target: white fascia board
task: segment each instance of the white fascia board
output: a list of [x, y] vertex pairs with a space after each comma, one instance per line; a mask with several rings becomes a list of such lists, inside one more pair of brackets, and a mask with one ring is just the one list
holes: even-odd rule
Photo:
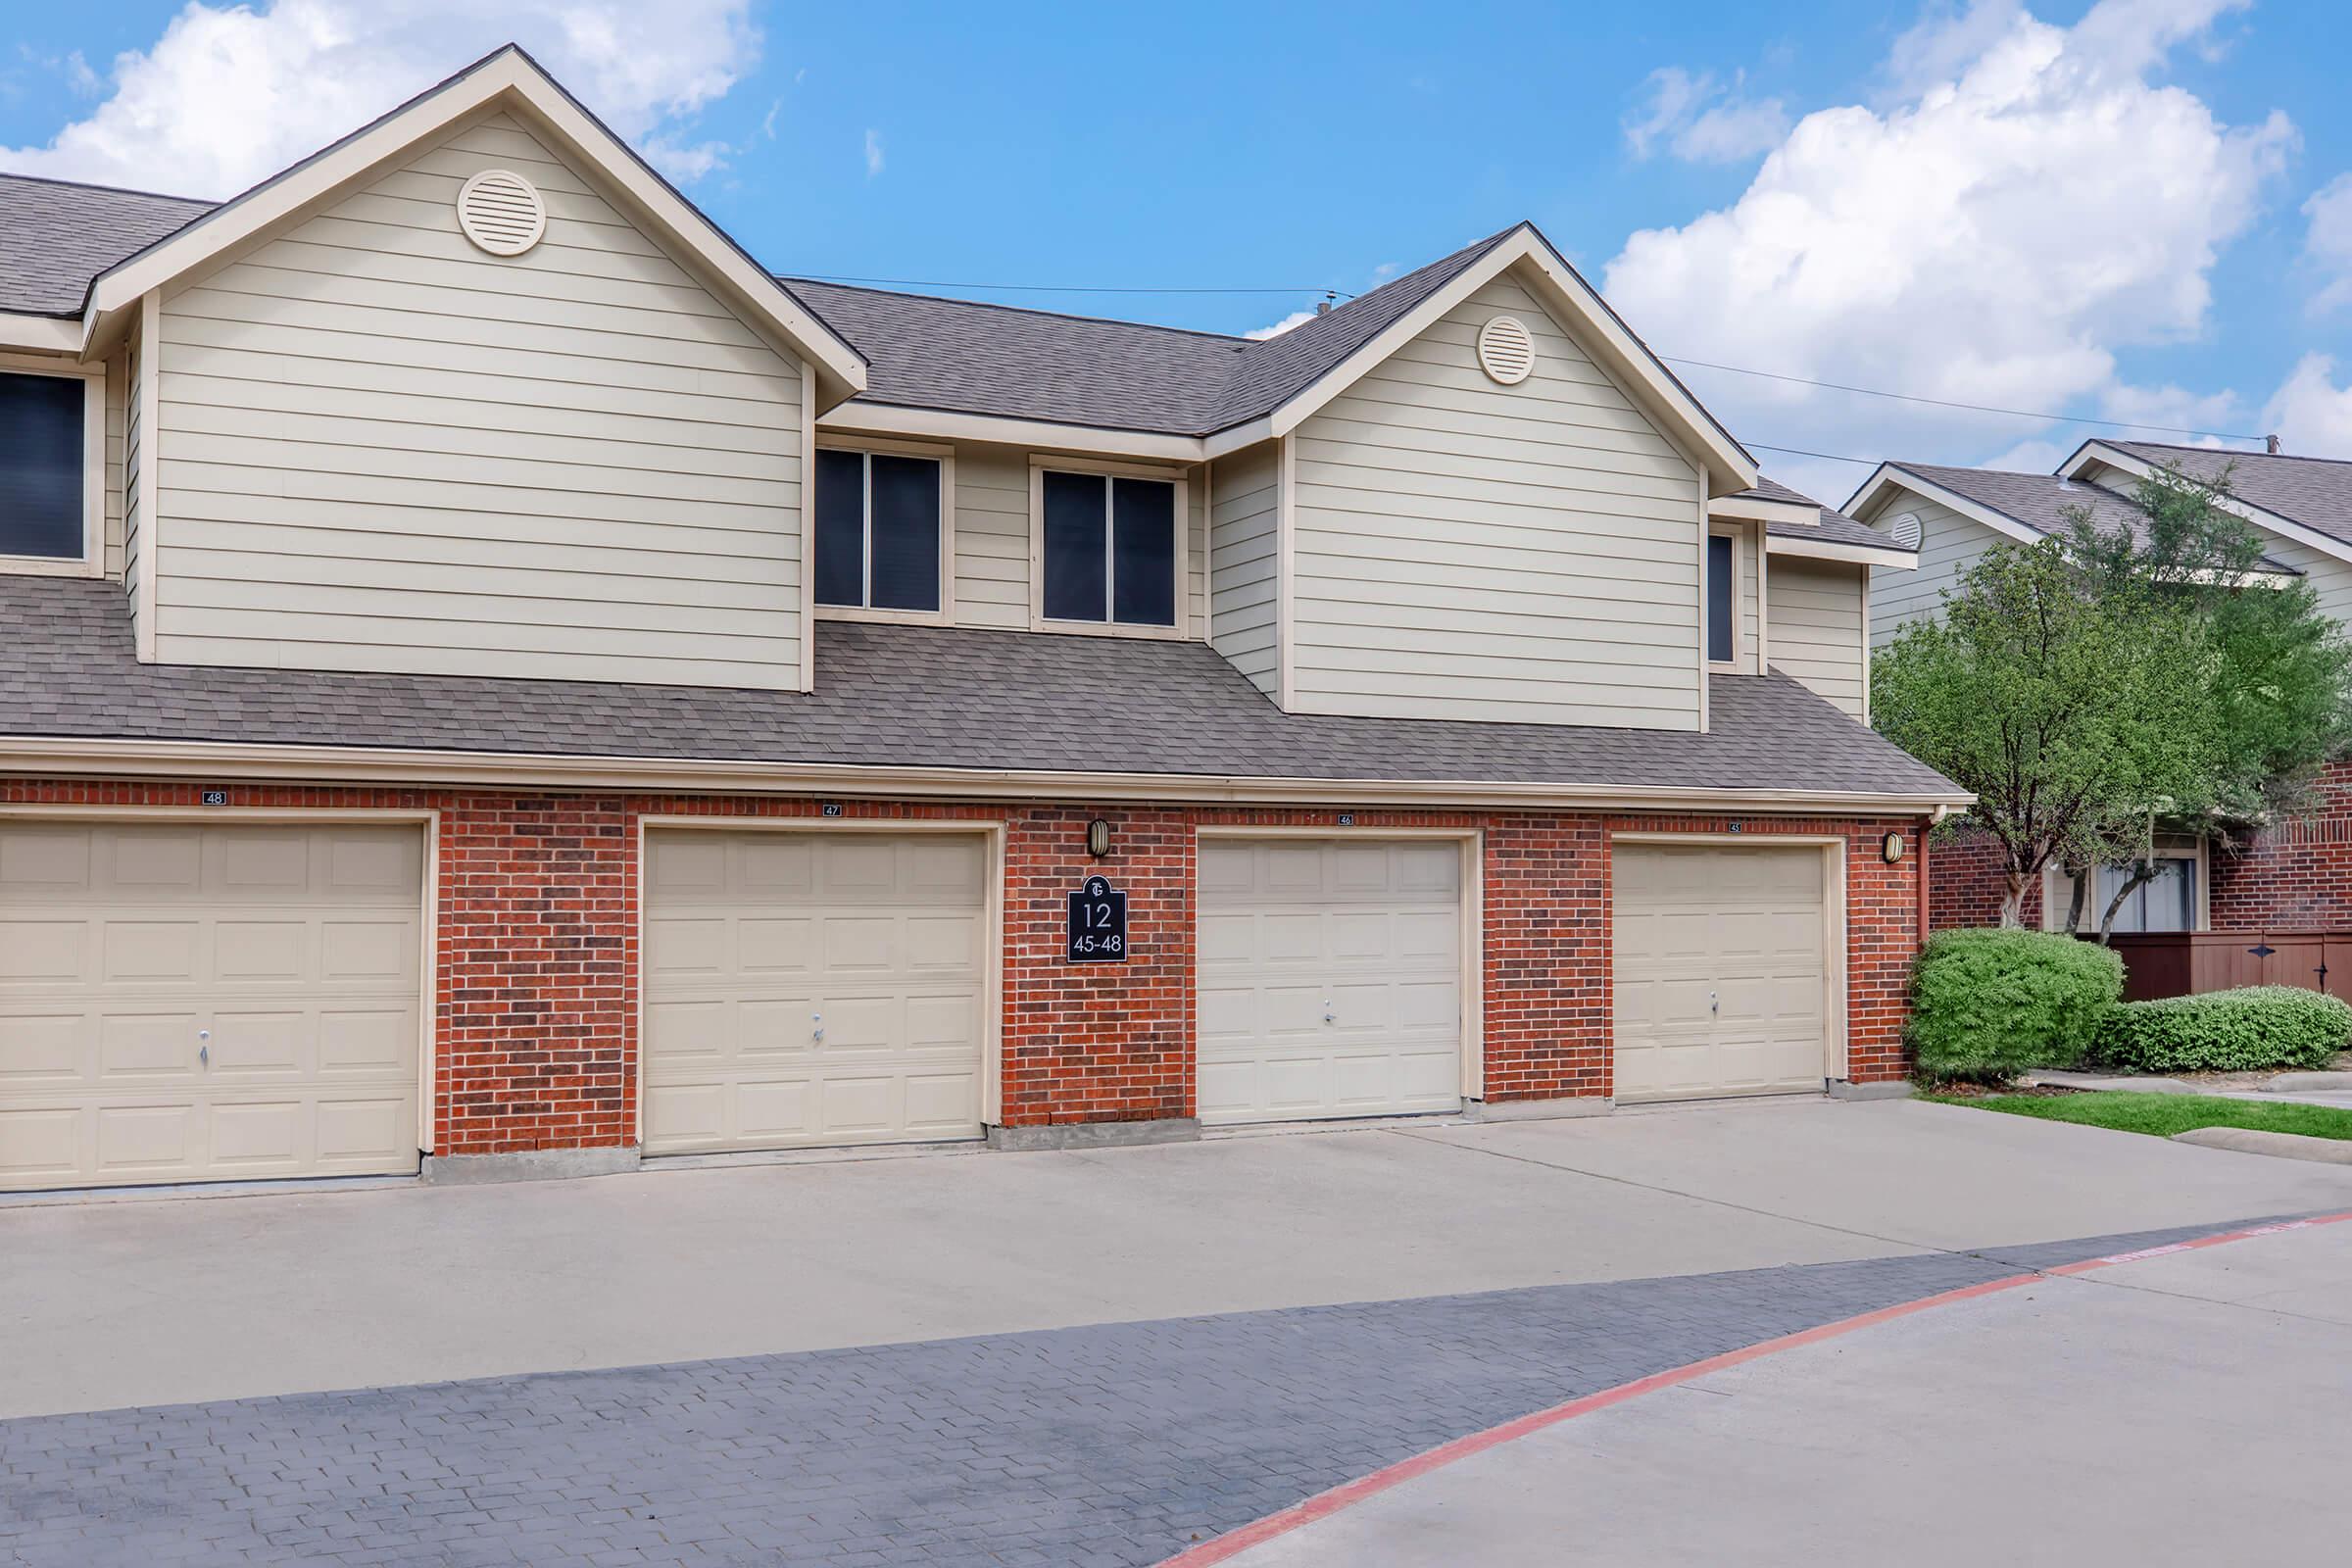
[[83, 328], [81, 320], [15, 313], [0, 313], [0, 350], [60, 355], [78, 355], [83, 345]]
[[1192, 464], [1203, 462], [1208, 455], [1200, 438], [863, 402], [856, 399], [833, 407], [818, 416], [818, 433], [861, 434], [995, 443], [1040, 450], [1067, 451]]
[[1916, 569], [1919, 564], [1918, 552], [1857, 545], [1819, 539], [1793, 538], [1767, 534], [1768, 554], [1880, 566], [1891, 569]]
[[1272, 413], [1266, 435], [1285, 435], [1499, 274], [1523, 261], [1533, 267], [1601, 368], [1625, 383], [1704, 459], [1710, 494], [1727, 494], [1755, 487], [1761, 475], [1755, 463], [1706, 412], [1531, 226], [1523, 224], [1450, 281], [1342, 363]]
[[1711, 519], [1755, 521], [1808, 526], [1817, 525], [1821, 522], [1821, 509], [1817, 506], [1735, 495], [1709, 498], [1706, 512]]
[[737, 302], [815, 366], [820, 379], [852, 394], [865, 386], [865, 363], [845, 341], [802, 308], [794, 297], [519, 51], [509, 46], [340, 142], [264, 182], [171, 236], [108, 270], [95, 280], [80, 330], [86, 343], [102, 318], [134, 305], [142, 296], [352, 182], [413, 145], [503, 98], [524, 105], [566, 145], [738, 297]]
[[826, 794], [859, 797], [1092, 800], [1233, 803], [1656, 810], [1731, 810], [1763, 814], [1909, 814], [1965, 808], [1975, 798], [1965, 792], [1936, 793], [1722, 789], [1535, 782], [1348, 779], [904, 767], [274, 745], [0, 737], [0, 774], [161, 776], [425, 784], [529, 785], [661, 793]]
[[[2352, 545], [2231, 495], [2214, 498], [2223, 508], [2262, 530], [2312, 549], [2336, 561], [2352, 563]], [[2061, 467], [2059, 476], [2071, 479], [2095, 464], [2111, 466], [2141, 479], [2154, 472], [2157, 465], [2096, 439], [2084, 443]]]

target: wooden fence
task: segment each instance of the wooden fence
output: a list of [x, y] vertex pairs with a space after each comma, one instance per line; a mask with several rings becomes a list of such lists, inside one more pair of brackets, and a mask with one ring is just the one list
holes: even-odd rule
[[2352, 997], [2352, 930], [2275, 930], [2219, 932], [2114, 934], [2110, 944], [2126, 963], [2125, 999], [2133, 1001], [2195, 994], [2258, 984], [2293, 986]]

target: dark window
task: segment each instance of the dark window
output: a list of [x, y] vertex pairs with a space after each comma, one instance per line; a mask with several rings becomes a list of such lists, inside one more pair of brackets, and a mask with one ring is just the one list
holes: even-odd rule
[[820, 449], [816, 455], [816, 600], [826, 606], [936, 612], [942, 602], [940, 577], [942, 466], [932, 459]]
[[1049, 471], [1042, 476], [1043, 502], [1044, 615], [1049, 619], [1170, 627], [1176, 624], [1176, 502], [1173, 482]]
[[1710, 534], [1707, 541], [1705, 593], [1706, 612], [1706, 655], [1711, 662], [1729, 662], [1735, 656], [1734, 615], [1735, 539], [1730, 535]]
[[0, 555], [79, 560], [85, 553], [83, 423], [84, 382], [76, 377], [0, 373]]

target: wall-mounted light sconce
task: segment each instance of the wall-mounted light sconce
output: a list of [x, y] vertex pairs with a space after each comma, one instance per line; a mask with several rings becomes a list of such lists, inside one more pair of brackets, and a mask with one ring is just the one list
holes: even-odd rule
[[1882, 846], [1882, 855], [1885, 862], [1891, 865], [1899, 862], [1903, 858], [1906, 848], [1904, 836], [1900, 833], [1890, 831], [1885, 835]]
[[1086, 851], [1092, 858], [1101, 858], [1107, 857], [1111, 847], [1111, 825], [1106, 819], [1095, 818], [1088, 823], [1086, 833]]

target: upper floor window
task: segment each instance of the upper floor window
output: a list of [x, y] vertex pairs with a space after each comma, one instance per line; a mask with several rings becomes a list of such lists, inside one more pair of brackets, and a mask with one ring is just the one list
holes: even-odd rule
[[1114, 473], [1046, 469], [1040, 473], [1039, 508], [1040, 616], [1044, 620], [1153, 629], [1177, 628], [1181, 551], [1179, 486], [1175, 481]]
[[1711, 532], [1707, 537], [1704, 592], [1706, 658], [1710, 663], [1731, 663], [1737, 660], [1738, 542], [1736, 535], [1726, 532]]
[[937, 459], [892, 452], [820, 449], [815, 453], [815, 600], [819, 606], [837, 609], [934, 614], [943, 609], [944, 501], [943, 464]]
[[81, 376], [0, 371], [0, 557], [58, 564], [83, 564], [91, 553], [89, 419], [95, 380]]

